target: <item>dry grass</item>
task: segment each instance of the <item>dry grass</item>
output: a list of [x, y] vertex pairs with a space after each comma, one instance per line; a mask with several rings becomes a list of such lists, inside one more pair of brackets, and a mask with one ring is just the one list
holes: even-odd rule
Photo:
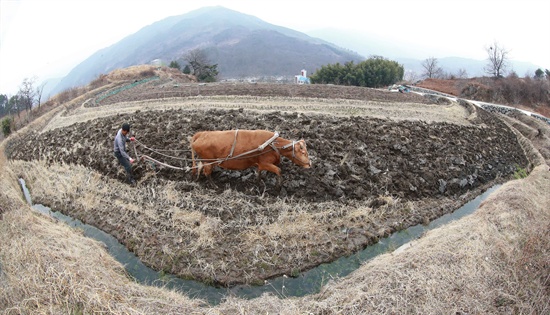
[[136, 78], [145, 78], [154, 76], [158, 76], [161, 78], [173, 78], [182, 79], [186, 82], [196, 82], [195, 78], [192, 76], [184, 74], [179, 70], [174, 68], [162, 67], [155, 66], [151, 65], [137, 65], [122, 69], [117, 69], [111, 72], [105, 76], [106, 81], [112, 82], [132, 80], [136, 80]]
[[[3, 153], [0, 157], [2, 195], [0, 201], [0, 309], [3, 314], [73, 314], [103, 313], [118, 314], [158, 314], [167, 312], [173, 314], [196, 314], [199, 306], [204, 303], [199, 300], [192, 300], [178, 293], [153, 287], [142, 286], [133, 282], [126, 274], [122, 266], [109, 255], [102, 244], [83, 236], [82, 232], [31, 210], [24, 200], [17, 179], [21, 174], [21, 168], [15, 172], [6, 160]], [[69, 185], [75, 180], [68, 178], [64, 183]]]
[[[282, 262], [288, 264], [289, 273], [320, 252], [330, 255], [341, 247], [341, 227], [363, 229], [364, 222], [381, 222], [390, 217], [401, 217], [403, 211], [410, 207], [389, 196], [382, 196], [377, 199], [384, 204], [376, 209], [360, 205], [350, 208], [335, 202], [318, 203], [314, 206], [306, 202], [283, 200], [276, 200], [258, 210], [258, 204], [246, 202], [238, 193], [228, 190], [221, 196], [208, 195], [205, 191], [200, 190], [189, 192], [176, 190], [173, 182], [157, 181], [149, 185], [132, 188], [78, 165], [51, 164], [47, 165], [42, 161], [28, 162], [14, 161], [9, 163], [10, 168], [18, 170], [18, 176], [23, 177], [36, 203], [49, 203], [79, 210], [79, 218], [88, 218], [92, 213], [113, 228], [112, 233], [127, 233], [128, 246], [141, 253], [148, 252], [143, 258], [153, 264], [156, 250], [151, 250], [147, 245], [151, 237], [164, 241], [161, 252], [168, 257], [174, 257], [173, 250], [181, 251], [180, 245], [185, 243], [185, 251], [195, 263], [182, 273], [189, 277], [193, 276], [193, 270], [200, 269], [212, 279], [219, 278], [230, 272], [225, 264], [240, 264], [243, 257], [250, 257], [248, 264], [259, 268], [279, 270]], [[228, 261], [209, 261], [202, 255], [205, 250], [215, 250], [221, 241], [232, 254]], [[195, 210], [193, 204], [199, 202], [211, 209], [209, 216]], [[227, 237], [223, 231], [241, 229], [237, 237]], [[136, 230], [147, 225], [149, 232], [144, 239], [143, 234], [127, 226], [134, 226]], [[370, 235], [374, 238], [387, 236], [388, 227], [380, 229], [377, 235]], [[280, 214], [272, 223], [270, 215], [274, 211]], [[171, 263], [167, 262], [166, 268], [170, 268]], [[113, 210], [117, 212], [117, 216], [112, 215]], [[246, 280], [255, 281], [253, 277]]]
[[533, 111], [546, 117], [550, 117], [550, 106], [548, 97], [544, 95], [548, 92], [548, 82], [523, 78], [525, 79], [509, 77], [497, 80], [487, 77], [478, 77], [480, 78], [457, 79], [425, 79], [416, 86], [425, 88], [464, 98], [474, 99], [485, 102], [502, 104], [529, 111]]
[[[3, 154], [6, 141], [0, 145], [0, 164], [2, 193], [0, 197], [0, 311], [6, 314], [86, 314], [90, 313], [133, 314], [361, 314], [369, 313], [384, 314], [548, 314], [550, 310], [550, 278], [550, 173], [546, 164], [538, 165], [527, 178], [510, 182], [489, 197], [475, 214], [429, 232], [406, 249], [383, 255], [365, 264], [347, 277], [330, 282], [320, 293], [301, 298], [280, 298], [268, 295], [252, 300], [230, 297], [219, 306], [209, 306], [178, 293], [136, 284], [129, 279], [121, 265], [113, 259], [99, 243], [83, 236], [81, 232], [35, 212], [23, 201], [16, 178], [23, 176], [29, 182], [33, 196], [56, 199], [69, 205], [76, 204], [87, 211], [122, 209], [128, 217], [155, 217], [153, 195], [163, 197], [165, 211], [172, 213], [172, 224], [179, 227], [182, 233], [190, 233], [198, 239], [191, 252], [214, 246], [223, 222], [196, 212], [186, 213], [180, 204], [193, 201], [169, 184], [156, 187], [145, 187], [147, 193], [107, 180], [83, 167], [68, 165], [45, 165], [41, 162], [25, 163], [20, 161], [8, 162]], [[329, 203], [313, 212], [307, 210], [307, 204], [289, 206], [282, 203], [276, 206], [282, 209], [276, 223], [247, 230], [241, 235], [243, 239], [276, 241], [306, 236], [323, 237], [309, 228], [311, 220], [326, 220], [338, 225], [339, 216], [374, 216], [368, 207], [357, 207], [345, 213]], [[385, 196], [379, 197], [387, 205], [378, 209], [390, 212], [399, 200]], [[257, 255], [258, 262], [268, 263], [274, 259], [271, 252]], [[37, 131], [50, 121], [53, 114], [32, 125]], [[308, 254], [298, 248], [286, 250], [296, 255]], [[197, 268], [208, 268], [208, 262], [198, 262]], [[214, 209], [232, 208], [230, 203], [223, 206], [213, 205]], [[135, 207], [135, 199], [142, 205], [150, 203], [150, 207]], [[197, 228], [196, 221], [204, 223]]]
[[[420, 87], [430, 89], [448, 94], [456, 96], [460, 96], [461, 91], [464, 85], [460, 80], [438, 79], [429, 79], [424, 80], [417, 85]], [[461, 80], [464, 81], [466, 80]]]

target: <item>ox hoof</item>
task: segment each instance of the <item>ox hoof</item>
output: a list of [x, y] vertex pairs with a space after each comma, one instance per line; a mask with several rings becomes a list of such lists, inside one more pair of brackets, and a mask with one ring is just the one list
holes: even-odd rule
[[207, 186], [212, 189], [218, 189], [219, 187], [211, 180], [210, 179], [207, 183]]

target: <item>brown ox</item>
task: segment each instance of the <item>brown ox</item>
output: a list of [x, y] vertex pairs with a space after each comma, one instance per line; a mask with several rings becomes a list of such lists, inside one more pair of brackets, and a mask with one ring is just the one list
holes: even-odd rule
[[[311, 164], [304, 140], [294, 141], [278, 137], [278, 133], [262, 130], [230, 130], [226, 131], [206, 131], [198, 132], [190, 139], [193, 164], [193, 174], [197, 174], [198, 180], [201, 170], [213, 184], [210, 176], [215, 165], [231, 170], [243, 170], [254, 166], [258, 167], [257, 178], [259, 182], [262, 169], [277, 174], [277, 188], [281, 186], [281, 169], [277, 166], [281, 160], [281, 154], [296, 164], [305, 168], [310, 168]], [[195, 160], [195, 153], [201, 158]]]

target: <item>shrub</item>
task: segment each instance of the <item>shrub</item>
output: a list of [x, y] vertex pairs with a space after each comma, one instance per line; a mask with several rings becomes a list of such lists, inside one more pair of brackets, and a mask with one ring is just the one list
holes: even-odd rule
[[175, 68], [179, 70], [181, 70], [181, 67], [177, 61], [171, 61], [170, 65], [168, 66], [171, 68]]
[[518, 166], [516, 166], [516, 170], [513, 175], [515, 179], [519, 179], [526, 178], [528, 175], [526, 170]]
[[11, 121], [10, 117], [5, 117], [2, 121], [2, 131], [4, 136], [6, 137], [10, 135], [11, 133], [11, 125], [12, 121]]
[[97, 78], [92, 81], [89, 85], [92, 90], [107, 84], [107, 76], [104, 74], [100, 74]]
[[404, 68], [396, 62], [379, 57], [372, 57], [355, 65], [351, 60], [343, 65], [337, 63], [323, 66], [310, 77], [312, 83], [317, 84], [331, 84], [355, 86], [372, 87], [376, 88], [393, 84], [402, 80], [404, 73]]
[[181, 71], [185, 74], [189, 74], [191, 73], [191, 69], [190, 69], [189, 65], [185, 65], [184, 69]]
[[155, 76], [155, 71], [152, 69], [147, 69], [149, 70], [144, 70], [140, 72], [140, 77], [150, 77]]

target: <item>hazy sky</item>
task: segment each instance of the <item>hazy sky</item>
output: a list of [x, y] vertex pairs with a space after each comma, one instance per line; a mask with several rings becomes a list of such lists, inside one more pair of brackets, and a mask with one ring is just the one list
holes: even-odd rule
[[[24, 78], [37, 77], [38, 82], [50, 78], [64, 76], [73, 68], [98, 50], [109, 46], [153, 23], [170, 16], [181, 15], [201, 7], [218, 5], [257, 17], [269, 23], [305, 32], [326, 28], [335, 28], [358, 31], [368, 34], [382, 36], [390, 41], [402, 41], [425, 45], [427, 54], [410, 56], [420, 59], [456, 56], [484, 60], [487, 56], [484, 48], [496, 41], [510, 52], [510, 59], [531, 62], [543, 68], [550, 68], [550, 1], [546, 0], [458, 0], [433, 1], [423, 0], [395, 0], [391, 1], [369, 0], [224, 0], [147, 0], [0, 0], [0, 94], [14, 95]], [[405, 48], [402, 56], [408, 56]]]

